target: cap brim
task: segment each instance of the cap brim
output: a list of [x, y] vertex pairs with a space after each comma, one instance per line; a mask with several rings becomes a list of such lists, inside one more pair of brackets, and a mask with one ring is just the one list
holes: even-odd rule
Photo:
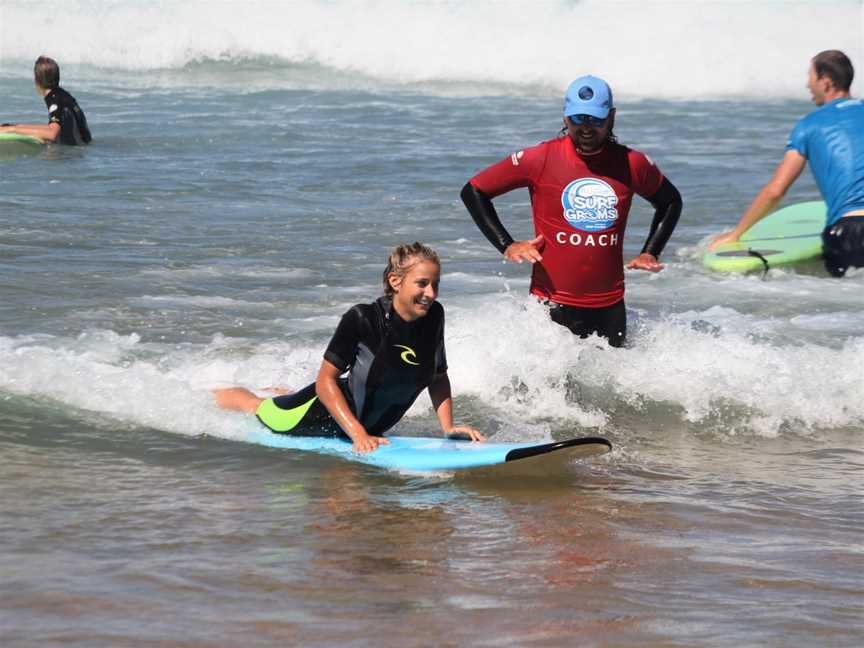
[[580, 114], [586, 114], [601, 119], [606, 119], [612, 109], [593, 106], [582, 106], [577, 108], [573, 108], [565, 114], [566, 118]]

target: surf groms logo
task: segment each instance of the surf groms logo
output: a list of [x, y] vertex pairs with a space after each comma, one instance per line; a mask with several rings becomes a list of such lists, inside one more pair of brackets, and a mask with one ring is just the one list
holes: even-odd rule
[[564, 217], [574, 228], [589, 232], [605, 230], [612, 226], [618, 217], [617, 204], [619, 199], [611, 186], [598, 178], [582, 178], [572, 182], [565, 187], [561, 197]]

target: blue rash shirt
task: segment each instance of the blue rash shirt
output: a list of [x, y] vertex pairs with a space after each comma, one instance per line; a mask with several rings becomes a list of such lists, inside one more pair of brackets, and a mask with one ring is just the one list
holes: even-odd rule
[[829, 102], [802, 118], [792, 130], [785, 150], [795, 150], [807, 159], [812, 173], [828, 208], [826, 225], [831, 226], [848, 212], [864, 209], [864, 100], [850, 98], [841, 98]]

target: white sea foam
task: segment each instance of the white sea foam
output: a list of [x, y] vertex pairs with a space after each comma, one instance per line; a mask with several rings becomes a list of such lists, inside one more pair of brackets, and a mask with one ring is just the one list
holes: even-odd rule
[[208, 434], [238, 439], [255, 419], [220, 411], [214, 405], [210, 389], [238, 384], [260, 387], [302, 387], [310, 381], [321, 352], [307, 349], [292, 349], [286, 345], [265, 345], [253, 350], [219, 336], [206, 348], [167, 346], [141, 342], [137, 335], [121, 336], [109, 331], [93, 331], [73, 339], [45, 336], [0, 337], [0, 392], [56, 402], [75, 409], [97, 413], [122, 422], [190, 435]]
[[[677, 419], [683, 427], [696, 422], [700, 428], [774, 436], [790, 429], [805, 433], [819, 429], [863, 425], [864, 383], [857, 378], [864, 363], [864, 336], [851, 336], [830, 347], [815, 342], [783, 341], [782, 323], [718, 306], [641, 322], [631, 328], [631, 349], [611, 349], [597, 339], [577, 340], [566, 330], [550, 323], [542, 306], [524, 295], [503, 294], [466, 308], [458, 305], [448, 309], [447, 350], [454, 395], [475, 398], [504, 431], [515, 422], [544, 434], [549, 425], [602, 429], [624, 409], [647, 412], [641, 419], [642, 432]], [[55, 401], [72, 408], [95, 412], [115, 420], [186, 434], [208, 433], [235, 439], [256, 422], [216, 410], [209, 392], [214, 387], [238, 384], [256, 388], [279, 386], [297, 389], [312, 381], [321, 359], [322, 343], [292, 340], [262, 344], [217, 336], [207, 345], [168, 345], [142, 341], [138, 335], [121, 336], [109, 331], [89, 331], [73, 339], [46, 335], [0, 337], [0, 392]], [[409, 414], [417, 425], [438, 429], [426, 395], [422, 395]], [[457, 412], [471, 404], [457, 400]]]
[[[828, 346], [816, 341], [802, 341], [798, 335], [790, 342], [788, 319], [770, 314], [759, 316], [720, 306], [636, 321], [630, 328], [631, 349], [614, 350], [593, 340], [575, 340], [565, 329], [550, 325], [541, 307], [528, 298], [504, 296], [499, 302], [449, 315], [448, 350], [455, 393], [475, 393], [484, 401], [525, 420], [540, 416], [561, 417], [584, 426], [603, 425], [622, 405], [640, 410], [650, 406], [668, 408], [667, 415], [689, 423], [719, 422], [717, 428], [775, 436], [787, 426], [801, 431], [860, 424], [864, 419], [864, 383], [856, 379], [864, 362], [864, 337], [851, 335]], [[848, 327], [852, 314], [837, 315]]]
[[133, 70], [176, 69], [205, 60], [235, 62], [253, 59], [268, 65], [317, 65], [334, 71], [345, 83], [354, 75], [390, 83], [461, 85], [475, 93], [540, 90], [558, 94], [574, 76], [591, 71], [605, 76], [622, 95], [651, 97], [766, 96], [803, 96], [807, 60], [821, 49], [838, 48], [847, 51], [860, 68], [864, 58], [864, 16], [860, 1], [739, 2], [732, 0], [701, 2], [646, 1], [464, 2], [408, 3], [392, 0], [372, 2], [204, 2], [57, 0], [38, 3], [6, 0], [0, 8], [0, 58], [28, 62], [44, 51], [64, 63]]

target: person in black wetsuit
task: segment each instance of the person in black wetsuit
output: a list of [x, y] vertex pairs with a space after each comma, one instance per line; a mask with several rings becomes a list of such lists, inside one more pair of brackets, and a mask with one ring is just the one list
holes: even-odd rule
[[0, 127], [0, 132], [14, 133], [36, 137], [46, 142], [57, 142], [70, 145], [89, 143], [92, 138], [84, 113], [73, 96], [59, 85], [60, 73], [58, 64], [52, 58], [41, 56], [34, 63], [34, 78], [37, 89], [44, 98], [49, 114], [49, 121], [47, 125], [37, 124], [5, 124]]
[[428, 390], [441, 427], [446, 435], [467, 436], [476, 441], [486, 440], [480, 432], [470, 427], [453, 425], [451, 388], [448, 376], [444, 340], [444, 311], [437, 299], [440, 276], [440, 262], [436, 253], [424, 244], [400, 245], [391, 254], [383, 276], [385, 295], [372, 303], [355, 305], [344, 314], [325, 352], [316, 382], [295, 393], [265, 399], [244, 388], [236, 387], [214, 391], [219, 407], [255, 414], [263, 424], [276, 433], [313, 436], [344, 436], [352, 440], [355, 452], [367, 452], [389, 442], [381, 436], [399, 421], [424, 389]]

